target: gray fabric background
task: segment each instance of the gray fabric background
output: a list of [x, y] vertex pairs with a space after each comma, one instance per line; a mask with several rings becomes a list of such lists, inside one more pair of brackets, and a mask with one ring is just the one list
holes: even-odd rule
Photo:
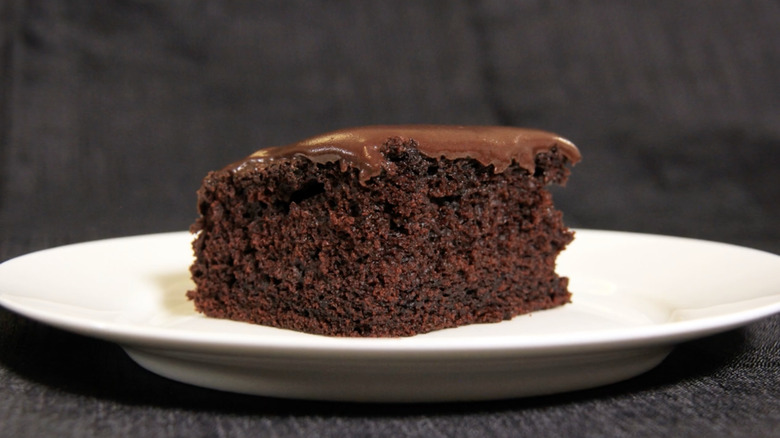
[[[337, 127], [381, 123], [508, 124], [553, 130], [574, 141], [585, 155], [565, 190], [556, 190], [556, 200], [570, 226], [678, 235], [734, 243], [780, 254], [780, 25], [780, 3], [767, 0], [723, 1], [396, 1], [248, 2], [8, 0], [0, 4], [0, 261], [34, 250], [99, 238], [186, 229], [195, 217], [195, 192], [204, 174], [261, 147], [286, 143]], [[0, 309], [0, 436], [278, 436], [475, 436], [777, 436], [780, 429], [780, 317], [775, 316], [738, 330], [684, 344], [655, 370], [621, 384], [559, 396], [472, 404], [378, 406], [268, 399], [221, 393], [172, 382], [143, 371], [115, 345], [59, 331]]]

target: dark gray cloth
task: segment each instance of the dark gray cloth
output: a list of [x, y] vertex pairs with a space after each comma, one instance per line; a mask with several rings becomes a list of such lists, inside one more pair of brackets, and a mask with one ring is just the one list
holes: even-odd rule
[[[285, 143], [328, 130], [354, 125], [404, 123], [505, 124], [550, 129], [574, 141], [584, 154], [566, 189], [556, 191], [556, 200], [570, 226], [678, 235], [734, 243], [780, 254], [780, 25], [780, 3], [768, 0], [724, 1], [546, 1], [244, 2], [11, 0], [0, 4], [0, 260], [42, 248], [107, 237], [186, 229], [195, 217], [194, 193], [205, 173], [261, 147]], [[680, 345], [657, 369], [629, 381], [597, 389], [556, 396], [470, 404], [385, 406], [279, 400], [222, 393], [168, 381], [139, 368], [115, 345], [56, 330], [0, 308], [0, 436], [68, 436], [427, 436], [777, 436], [780, 429], [780, 317], [775, 316], [737, 330]]]

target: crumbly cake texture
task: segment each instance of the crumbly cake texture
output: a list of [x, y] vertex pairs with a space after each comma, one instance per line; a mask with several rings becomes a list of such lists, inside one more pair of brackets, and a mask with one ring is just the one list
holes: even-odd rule
[[337, 162], [316, 163], [300, 155], [266, 165], [247, 161], [238, 169], [227, 168], [209, 173], [198, 192], [199, 219], [193, 224], [195, 261], [190, 270], [197, 288], [187, 293], [198, 311], [210, 316], [330, 336], [392, 337], [408, 336], [466, 324], [498, 322], [526, 313], [569, 303], [568, 280], [555, 274], [555, 258], [573, 239], [545, 186], [566, 183], [568, 159], [555, 147], [536, 155], [534, 173], [512, 164], [500, 174], [472, 159], [431, 158], [419, 152], [416, 141], [390, 137], [379, 149], [386, 161], [381, 174], [362, 182], [358, 170]]

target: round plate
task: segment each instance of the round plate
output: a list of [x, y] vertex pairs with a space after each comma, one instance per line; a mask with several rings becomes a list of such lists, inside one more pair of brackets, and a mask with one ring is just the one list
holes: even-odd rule
[[192, 258], [190, 234], [184, 232], [120, 238], [65, 246], [17, 257], [0, 265], [0, 304], [23, 315], [63, 329], [119, 343], [139, 365], [174, 380], [217, 389], [270, 396], [330, 400], [398, 402], [478, 400], [541, 395], [593, 387], [623, 380], [648, 370], [660, 363], [677, 343], [737, 327], [780, 311], [780, 256], [731, 245], [680, 238], [593, 230], [577, 230], [576, 239], [558, 259], [558, 273], [569, 277], [574, 302], [563, 307], [521, 316], [501, 323], [472, 325], [404, 338], [335, 338], [209, 318], [196, 313], [184, 293], [192, 287], [188, 271]]

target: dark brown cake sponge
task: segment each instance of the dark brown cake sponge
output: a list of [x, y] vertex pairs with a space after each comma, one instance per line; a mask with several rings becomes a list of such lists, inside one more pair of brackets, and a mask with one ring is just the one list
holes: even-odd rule
[[197, 195], [200, 217], [192, 227], [197, 236], [193, 244], [196, 259], [190, 270], [197, 288], [187, 294], [201, 313], [211, 316], [319, 334], [339, 336], [407, 336], [465, 324], [502, 321], [527, 312], [554, 307], [569, 302], [568, 281], [554, 273], [556, 255], [573, 239], [545, 186], [552, 183], [563, 184], [569, 174], [566, 164], [572, 161], [555, 144], [535, 155], [533, 173], [513, 162], [501, 172], [472, 158], [435, 158], [422, 154], [417, 140], [391, 137], [377, 148], [383, 159], [380, 173], [366, 180], [357, 166], [345, 166], [343, 160], [313, 160], [299, 153], [273, 162], [248, 159], [240, 164], [207, 174]]

